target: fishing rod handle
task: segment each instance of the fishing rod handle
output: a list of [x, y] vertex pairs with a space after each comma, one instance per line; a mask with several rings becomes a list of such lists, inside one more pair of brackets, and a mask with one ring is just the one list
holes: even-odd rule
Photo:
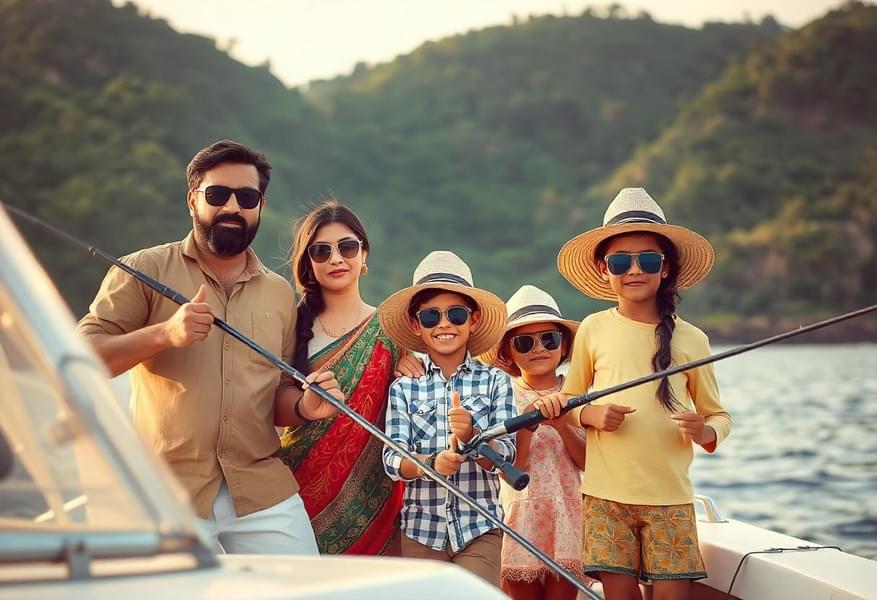
[[[489, 429], [484, 431], [478, 441], [493, 439], [501, 435], [509, 433], [513, 433], [525, 428], [533, 428], [539, 424], [547, 420], [538, 409], [506, 420], [502, 423]], [[585, 394], [570, 398], [568, 402], [561, 410], [562, 415], [574, 409], [592, 402], [595, 398]]]
[[474, 447], [475, 452], [490, 461], [497, 469], [501, 471], [505, 480], [516, 490], [520, 491], [527, 487], [530, 479], [529, 475], [525, 472], [517, 468], [513, 463], [508, 461], [498, 452], [490, 446], [488, 442], [482, 442]]

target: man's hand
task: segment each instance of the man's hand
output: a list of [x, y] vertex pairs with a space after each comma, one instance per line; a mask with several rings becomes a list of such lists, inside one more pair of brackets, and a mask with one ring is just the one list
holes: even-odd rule
[[590, 405], [585, 407], [582, 411], [580, 418], [582, 424], [593, 427], [599, 430], [610, 432], [615, 431], [621, 426], [627, 414], [633, 413], [637, 410], [628, 406], [612, 404], [601, 405]]
[[[312, 390], [306, 389], [300, 400], [298, 409], [301, 416], [309, 420], [321, 420], [335, 415], [339, 410]], [[333, 371], [322, 371], [309, 374], [306, 379], [310, 383], [317, 384], [339, 401], [344, 402], [345, 396], [336, 380]]]
[[448, 420], [451, 432], [456, 439], [465, 443], [470, 441], [474, 433], [471, 414], [461, 405], [461, 399], [460, 392], [454, 391], [451, 398], [451, 407], [448, 411]]
[[450, 438], [450, 448], [439, 453], [436, 457], [434, 469], [445, 477], [449, 477], [458, 471], [460, 467], [467, 459], [465, 456], [457, 453], [458, 445], [458, 440], [453, 434]]
[[203, 283], [193, 298], [178, 308], [171, 318], [164, 322], [162, 329], [170, 347], [183, 348], [206, 338], [214, 321], [214, 314], [210, 305], [205, 302], [207, 295], [207, 288]]

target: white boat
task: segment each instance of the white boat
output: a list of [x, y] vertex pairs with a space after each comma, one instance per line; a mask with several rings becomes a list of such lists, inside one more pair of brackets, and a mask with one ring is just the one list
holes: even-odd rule
[[[201, 539], [185, 494], [158, 458], [137, 438], [103, 366], [75, 333], [73, 320], [47, 276], [0, 207], [0, 442], [0, 599], [75, 598], [182, 598], [315, 599], [440, 598], [479, 599], [504, 598], [502, 593], [462, 569], [443, 563], [386, 558], [213, 555]], [[698, 496], [700, 545], [710, 578], [694, 585], [692, 600], [728, 598], [777, 600], [877, 598], [877, 563], [830, 548], [812, 549], [816, 544], [722, 517], [712, 500]]]

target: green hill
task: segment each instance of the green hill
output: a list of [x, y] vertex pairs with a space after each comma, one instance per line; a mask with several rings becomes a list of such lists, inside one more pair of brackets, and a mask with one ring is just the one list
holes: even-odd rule
[[635, 18], [601, 18], [587, 12], [577, 17], [540, 17], [512, 26], [495, 27], [425, 44], [415, 52], [374, 68], [358, 67], [351, 76], [313, 84], [306, 96], [344, 131], [348, 148], [355, 156], [349, 169], [340, 169], [334, 186], [341, 198], [367, 213], [392, 248], [392, 256], [382, 256], [392, 270], [377, 274], [399, 284], [407, 281], [417, 261], [431, 248], [453, 248], [469, 261], [479, 282], [506, 297], [527, 280], [556, 291], [567, 309], [583, 313], [582, 298], [557, 275], [553, 260], [565, 237], [563, 227], [581, 194], [625, 160], [638, 145], [653, 140], [676, 115], [683, 102], [724, 71], [733, 56], [742, 55], [750, 45], [776, 37], [778, 25], [712, 24], [697, 30], [657, 23], [645, 15]]
[[[293, 90], [287, 89], [265, 69], [245, 67], [218, 50], [211, 39], [176, 33], [166, 22], [143, 17], [132, 4], [117, 8], [104, 0], [0, 0], [0, 165], [0, 199], [26, 207], [116, 254], [183, 236], [187, 228], [185, 166], [196, 150], [219, 138], [231, 137], [267, 150], [275, 166], [275, 179], [268, 193], [286, 201], [306, 190], [315, 195], [329, 183], [329, 166], [310, 151], [328, 138], [324, 120]], [[83, 313], [105, 268], [28, 229], [38, 253], [75, 312]], [[282, 255], [277, 234], [291, 214], [284, 201], [280, 213], [267, 214], [269, 233], [262, 233], [263, 251], [271, 256]]]
[[706, 284], [692, 293], [689, 306], [699, 314], [710, 315], [714, 330], [736, 321], [742, 315], [756, 323], [765, 316], [796, 323], [811, 317], [873, 303], [877, 268], [877, 61], [877, 7], [854, 3], [835, 11], [738, 61], [687, 106], [656, 142], [645, 147], [604, 182], [590, 190], [587, 198], [596, 205], [622, 185], [643, 185], [659, 198], [672, 218], [691, 225], [709, 237], [717, 248], [717, 266]]
[[[698, 228], [716, 244], [720, 263], [705, 285], [686, 296], [685, 309], [719, 327], [746, 317], [806, 316], [863, 303], [875, 274], [875, 140], [874, 7], [852, 4], [798, 31], [783, 32], [773, 19], [759, 24], [709, 24], [698, 30], [657, 23], [647, 16], [541, 17], [432, 42], [385, 65], [358, 67], [351, 76], [313, 83], [304, 94], [284, 87], [265, 66], [251, 69], [233, 60], [209, 38], [179, 33], [128, 5], [116, 8], [107, 0], [0, 0], [0, 198], [28, 208], [118, 255], [183, 235], [187, 228], [184, 167], [194, 151], [221, 137], [235, 138], [265, 151], [276, 168], [257, 250], [270, 266], [282, 269], [290, 220], [302, 214], [305, 204], [331, 191], [362, 214], [374, 244], [365, 294], [372, 303], [409, 282], [415, 263], [432, 248], [455, 249], [471, 264], [478, 283], [506, 297], [525, 281], [553, 290], [565, 311], [578, 316], [596, 307], [561, 280], [553, 263], [558, 247], [573, 234], [599, 224], [605, 206], [620, 186], [644, 184], [665, 206], [672, 220]], [[83, 312], [105, 268], [52, 241], [27, 232], [75, 313]]]

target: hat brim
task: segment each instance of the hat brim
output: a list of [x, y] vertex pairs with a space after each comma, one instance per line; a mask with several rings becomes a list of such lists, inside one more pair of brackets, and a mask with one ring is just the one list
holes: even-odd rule
[[560, 273], [575, 287], [590, 297], [606, 300], [614, 300], [618, 297], [599, 271], [596, 260], [596, 250], [598, 245], [608, 238], [626, 233], [645, 232], [662, 235], [671, 241], [677, 249], [679, 264], [679, 272], [677, 282], [677, 289], [682, 290], [693, 286], [708, 274], [714, 262], [714, 251], [710, 243], [700, 235], [684, 227], [666, 224], [650, 223], [630, 223], [596, 228], [579, 235], [567, 242], [558, 253], [557, 263]]
[[499, 358], [500, 346], [506, 334], [516, 328], [535, 323], [554, 323], [566, 329], [569, 334], [570, 348], [577, 332], [580, 322], [561, 318], [545, 313], [534, 313], [513, 321], [506, 324], [499, 338], [493, 346], [478, 357], [482, 362], [503, 368], [504, 366]]
[[496, 343], [503, 332], [506, 320], [506, 304], [497, 296], [485, 290], [452, 283], [425, 283], [400, 290], [387, 298], [377, 309], [382, 328], [392, 340], [404, 347], [416, 352], [427, 352], [428, 349], [421, 338], [412, 328], [408, 312], [409, 305], [413, 297], [422, 290], [435, 289], [456, 293], [472, 298], [478, 306], [480, 314], [480, 322], [471, 332], [468, 345], [469, 352], [474, 356], [480, 355]]

